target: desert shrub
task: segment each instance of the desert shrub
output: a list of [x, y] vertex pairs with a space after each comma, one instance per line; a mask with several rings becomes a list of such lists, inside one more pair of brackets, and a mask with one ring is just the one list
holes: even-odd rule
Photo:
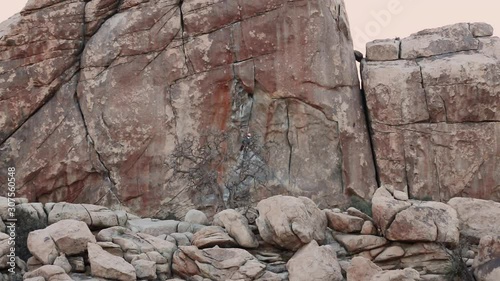
[[468, 240], [462, 239], [459, 244], [455, 249], [449, 249], [442, 245], [442, 246], [448, 255], [449, 261], [450, 263], [446, 273], [446, 279], [450, 281], [454, 281], [458, 280], [463, 281], [476, 281], [476, 280], [473, 274], [466, 264], [467, 259], [464, 254], [471, 248]]
[[351, 196], [350, 201], [350, 207], [353, 207], [357, 209], [371, 217], [372, 217], [372, 206], [371, 201], [366, 201], [362, 198], [354, 195], [355, 196]]
[[267, 166], [263, 160], [264, 148], [256, 142], [256, 137], [241, 145], [234, 145], [243, 141], [233, 139], [230, 134], [222, 132], [209, 132], [197, 137], [190, 134], [177, 143], [175, 148], [165, 164], [171, 175], [168, 184], [183, 182], [187, 189], [208, 191], [217, 197], [218, 208], [234, 208], [248, 205], [250, 201], [250, 188], [264, 184], [268, 176]]
[[16, 256], [20, 258], [25, 261], [32, 256], [27, 247], [27, 242], [28, 236], [30, 232], [38, 229], [42, 229], [47, 227], [47, 222], [43, 219], [39, 219], [37, 214], [32, 208], [31, 210], [23, 208], [16, 207], [16, 217], [17, 221], [16, 226], [16, 238], [15, 240]]

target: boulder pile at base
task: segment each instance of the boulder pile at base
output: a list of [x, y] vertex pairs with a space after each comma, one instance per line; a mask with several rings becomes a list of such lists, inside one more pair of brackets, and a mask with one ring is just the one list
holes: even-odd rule
[[[475, 276], [477, 281], [500, 281], [500, 236], [490, 215], [500, 213], [500, 203], [468, 198], [453, 198], [447, 203], [407, 199], [391, 186], [382, 186], [375, 194], [371, 202], [364, 202], [372, 208], [366, 214], [353, 206], [343, 211], [339, 209], [321, 209], [311, 200], [305, 197], [275, 196], [260, 201], [255, 207], [222, 210], [212, 218], [197, 210], [188, 211], [183, 221], [140, 218], [124, 211], [114, 211], [98, 205], [63, 203], [28, 203], [24, 200], [17, 200], [16, 210], [32, 209], [41, 211], [29, 213], [32, 220], [40, 220], [45, 227], [28, 231], [26, 241], [15, 241], [21, 246], [25, 244], [30, 256], [25, 260], [16, 258], [16, 275], [8, 274], [8, 234], [0, 233], [2, 280], [50, 281], [55, 280], [120, 280], [221, 281], [225, 280], [244, 281], [430, 281], [465, 280], [463, 276]], [[5, 220], [6, 201], [4, 197], [0, 200], [1, 220]], [[489, 209], [473, 214], [464, 211], [463, 207], [477, 210], [486, 205]], [[453, 273], [456, 279], [449, 279]]]

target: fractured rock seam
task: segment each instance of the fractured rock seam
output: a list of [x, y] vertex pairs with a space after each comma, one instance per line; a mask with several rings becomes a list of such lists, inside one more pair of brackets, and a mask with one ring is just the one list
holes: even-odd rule
[[287, 143], [289, 147], [288, 169], [288, 180], [290, 185], [291, 179], [291, 169], [293, 153], [293, 148], [292, 144], [290, 140], [290, 124], [289, 107], [289, 103], [290, 102], [286, 101], [286, 117], [287, 121], [286, 136]]
[[[105, 175], [116, 190], [116, 182], [112, 179], [110, 171], [105, 164], [100, 154], [95, 147], [95, 143], [89, 132], [88, 128], [84, 114], [82, 110], [77, 91], [75, 91], [74, 95], [74, 99], [76, 104], [76, 108], [80, 114], [87, 138], [90, 145], [94, 150], [97, 156], [97, 159], [100, 163], [102, 167], [105, 171]], [[83, 9], [83, 14], [82, 37], [82, 46], [78, 56], [79, 57], [78, 61], [79, 69], [81, 69], [81, 55], [82, 55], [86, 45], [86, 39], [85, 41], [87, 25], [85, 20], [86, 16], [86, 6], [89, 4], [86, 2]], [[113, 13], [103, 21], [99, 27], [94, 34], [98, 32], [103, 23], [117, 13], [120, 5], [118, 5], [114, 13]], [[118, 201], [122, 206], [123, 204], [117, 194], [117, 190], [113, 191], [110, 187], [109, 191]], [[76, 88], [78, 88], [80, 77], [78, 77], [77, 86]], [[107, 195], [103, 195], [98, 202]]]
[[[373, 139], [374, 134], [372, 126], [370, 125], [371, 123], [368, 106], [367, 104], [366, 95], [364, 90], [362, 80], [361, 83], [360, 92], [361, 98], [362, 108], [366, 125], [366, 129], [368, 136], [368, 140], [371, 152], [372, 159], [374, 166], [375, 177], [377, 185], [377, 187], [381, 187], [381, 182], [379, 172], [379, 168], [377, 164], [377, 159], [376, 152]], [[361, 78], [361, 70], [359, 74]]]

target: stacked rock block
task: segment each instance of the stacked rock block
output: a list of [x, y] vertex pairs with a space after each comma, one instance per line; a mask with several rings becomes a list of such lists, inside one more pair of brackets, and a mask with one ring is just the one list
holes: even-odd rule
[[500, 200], [500, 39], [492, 36], [493, 30], [490, 25], [483, 23], [462, 23], [439, 28], [425, 30], [402, 39], [379, 40], [368, 43], [366, 60], [362, 61], [362, 80], [367, 103], [378, 175], [381, 183], [393, 185], [397, 189], [408, 193], [410, 198], [421, 198], [430, 197], [435, 200], [447, 200], [456, 196], [462, 196], [495, 200]]

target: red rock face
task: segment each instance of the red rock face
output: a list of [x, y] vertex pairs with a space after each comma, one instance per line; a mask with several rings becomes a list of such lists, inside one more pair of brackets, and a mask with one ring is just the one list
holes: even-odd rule
[[[165, 163], [177, 144], [188, 136], [200, 137], [205, 132], [227, 131], [231, 138], [227, 145], [239, 147], [242, 135], [248, 131], [253, 133], [257, 142], [269, 149], [269, 157], [262, 160], [272, 176], [266, 184], [251, 190], [251, 202], [277, 193], [308, 196], [323, 207], [342, 205], [347, 193], [369, 198], [376, 188], [374, 169], [362, 106], [347, 19], [342, 1], [307, 0], [287, 1], [220, 1], [128, 0], [124, 1], [98, 0], [88, 2], [76, 1], [35, 1], [8, 26], [1, 29], [1, 91], [2, 121], [0, 155], [2, 172], [9, 166], [16, 166], [19, 192], [32, 200], [85, 202], [125, 206], [140, 214], [154, 215], [160, 211], [180, 215], [193, 206], [201, 208], [213, 206], [216, 198], [208, 191], [191, 190], [181, 182], [172, 184]], [[231, 173], [231, 165], [219, 168], [221, 179]]]
[[[410, 197], [423, 198], [429, 196], [436, 200], [446, 200], [453, 197], [461, 196], [500, 200], [500, 143], [499, 139], [500, 125], [500, 87], [498, 75], [500, 68], [500, 40], [496, 37], [488, 37], [493, 33], [490, 25], [478, 23], [454, 25], [423, 31], [402, 40], [399, 57], [406, 60], [373, 60], [369, 56], [363, 66], [362, 75], [370, 117], [378, 172], [382, 184], [391, 184], [401, 190], [408, 190]], [[379, 43], [374, 42], [378, 49], [373, 49], [373, 55], [380, 58], [384, 47]]]

